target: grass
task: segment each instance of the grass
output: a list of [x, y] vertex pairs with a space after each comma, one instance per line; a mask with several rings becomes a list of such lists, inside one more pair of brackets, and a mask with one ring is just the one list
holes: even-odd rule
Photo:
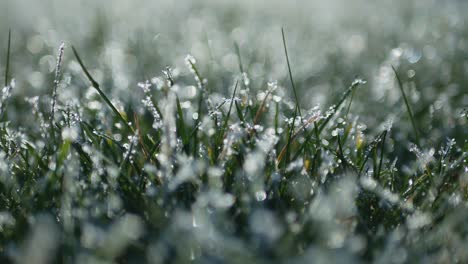
[[392, 69], [394, 72], [398, 82], [398, 86], [402, 94], [403, 99], [409, 116], [410, 118], [416, 140], [419, 145], [419, 133], [417, 128], [416, 125], [412, 111], [405, 92], [403, 88], [403, 85], [401, 80], [395, 68], [392, 65]]
[[6, 60], [5, 73], [4, 77], [5, 83], [4, 85], [5, 87], [8, 86], [9, 82], [9, 69], [10, 63], [11, 45], [11, 28], [8, 32], [8, 38], [7, 51]]
[[[468, 151], [465, 88], [467, 83], [459, 50], [445, 53], [446, 42], [434, 42], [443, 76], [435, 75], [432, 62], [424, 59], [414, 63], [414, 51], [406, 46], [421, 40], [406, 39], [406, 44], [385, 50], [386, 36], [370, 41], [367, 52], [355, 58], [347, 45], [333, 48], [330, 57], [318, 64], [306, 52], [308, 44], [294, 34], [306, 34], [306, 28], [289, 27], [287, 39], [283, 28], [275, 27], [275, 51], [253, 38], [232, 39], [227, 31], [220, 30], [221, 37], [203, 33], [202, 42], [192, 41], [194, 54], [201, 50], [200, 43], [209, 42], [209, 56], [185, 56], [188, 51], [180, 39], [160, 37], [175, 48], [162, 51], [166, 56], [156, 57], [155, 46], [145, 47], [146, 39], [130, 40], [121, 45], [104, 37], [110, 24], [100, 17], [99, 32], [61, 47], [52, 70], [43, 74], [44, 91], [39, 89], [37, 76], [56, 49], [52, 46], [39, 52], [30, 33], [15, 29], [9, 31], [4, 51], [5, 82], [1, 102], [3, 121], [0, 127], [0, 259], [2, 263], [128, 263], [212, 263], [397, 262], [468, 262], [464, 246], [468, 241], [467, 216], [468, 194]], [[360, 36], [352, 35], [350, 47], [356, 49], [360, 44]], [[451, 34], [462, 36], [467, 29], [456, 26]], [[231, 36], [248, 34], [236, 27]], [[384, 52], [390, 54], [377, 63], [372, 62]], [[33, 40], [27, 45], [16, 43], [15, 39]], [[182, 30], [184, 42], [193, 34]], [[320, 97], [326, 98], [318, 105], [311, 102]], [[394, 36], [400, 43], [404, 33]], [[39, 63], [23, 54], [29, 52]], [[371, 65], [376, 69], [366, 71], [365, 65]], [[325, 89], [316, 83], [326, 81]], [[426, 57], [433, 50], [425, 47]], [[442, 17], [440, 28], [448, 21]], [[174, 50], [185, 53], [173, 56]], [[195, 29], [198, 22], [190, 20]]]

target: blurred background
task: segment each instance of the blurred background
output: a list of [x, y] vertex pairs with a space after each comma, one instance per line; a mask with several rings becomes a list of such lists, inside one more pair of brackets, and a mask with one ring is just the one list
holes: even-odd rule
[[[386, 119], [390, 113], [398, 116], [395, 106], [404, 112], [391, 65], [397, 68], [403, 80], [418, 120], [429, 114], [434, 123], [449, 130], [453, 125], [455, 116], [467, 105], [468, 52], [467, 1], [382, 0], [378, 2], [359, 0], [305, 1], [216, 1], [212, 0], [194, 1], [95, 1], [91, 0], [65, 1], [54, 0], [34, 1], [0, 1], [0, 41], [5, 48], [1, 49], [0, 70], [4, 69], [8, 28], [12, 29], [12, 74], [17, 84], [12, 96], [31, 96], [47, 93], [51, 88], [57, 50], [61, 42], [65, 42], [64, 72], [65, 88], [59, 93], [63, 101], [84, 96], [87, 83], [83, 77], [71, 51], [72, 44], [79, 51], [95, 78], [105, 86], [105, 91], [124, 103], [139, 104], [142, 94], [136, 83], [157, 77], [169, 65], [181, 79], [190, 74], [183, 60], [189, 53], [198, 61], [197, 66], [209, 83], [209, 89], [215, 99], [226, 97], [234, 79], [241, 75], [235, 45], [239, 46], [243, 69], [253, 91], [265, 90], [268, 82], [277, 80], [281, 88], [289, 87], [280, 27], [284, 27], [293, 73], [299, 92], [301, 106], [306, 109], [319, 105], [323, 109], [334, 103], [336, 99], [357, 76], [364, 79], [369, 83], [357, 92], [355, 99], [362, 103], [353, 104], [353, 113], [362, 114], [361, 119], [371, 125]], [[291, 96], [290, 88], [284, 88], [284, 94]], [[427, 128], [433, 124], [420, 124]], [[375, 109], [370, 116], [368, 109]], [[12, 105], [17, 111], [20, 105]]]

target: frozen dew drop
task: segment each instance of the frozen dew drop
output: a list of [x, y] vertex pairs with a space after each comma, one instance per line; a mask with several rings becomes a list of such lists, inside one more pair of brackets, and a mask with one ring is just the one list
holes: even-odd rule
[[148, 93], [150, 92], [151, 84], [149, 81], [144, 81], [146, 82], [139, 82], [137, 85], [142, 89], [144, 93]]
[[223, 209], [224, 208], [229, 208], [234, 204], [235, 200], [234, 196], [230, 194], [219, 194], [214, 197], [212, 202], [215, 207]]
[[277, 104], [278, 103], [283, 99], [279, 96], [275, 95], [273, 97], [273, 102], [274, 100]]
[[363, 187], [368, 190], [373, 190], [377, 187], [377, 183], [372, 177], [364, 176], [366, 177], [362, 177], [361, 180], [360, 180]]
[[324, 146], [328, 146], [329, 145], [329, 141], [325, 140], [327, 139], [322, 139], [322, 143]]
[[264, 201], [267, 197], [267, 195], [265, 191], [264, 190], [260, 190], [255, 192], [255, 197], [257, 201]]
[[61, 135], [64, 140], [68, 140], [73, 141], [77, 140], [78, 136], [78, 132], [76, 128], [73, 128], [65, 127], [62, 131]]
[[192, 55], [188, 54], [187, 56], [186, 54], [185, 60], [186, 64], [192, 66], [190, 65], [196, 64], [196, 60]]
[[423, 227], [431, 223], [431, 217], [427, 213], [417, 212], [416, 212], [407, 219], [407, 224], [410, 229], [418, 229]]
[[245, 72], [243, 72], [242, 75], [243, 84], [246, 86], [249, 86], [250, 82], [250, 80], [247, 73]]
[[356, 79], [352, 82], [352, 86], [363, 85], [367, 83], [368, 82], [362, 79], [358, 78]]
[[344, 129], [340, 128], [337, 128], [333, 130], [331, 134], [334, 138], [335, 137], [339, 135], [343, 135], [344, 133]]

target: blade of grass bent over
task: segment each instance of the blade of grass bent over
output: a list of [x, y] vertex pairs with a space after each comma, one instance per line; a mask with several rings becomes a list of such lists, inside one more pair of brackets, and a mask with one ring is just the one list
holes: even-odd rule
[[347, 98], [357, 86], [358, 86], [365, 83], [365, 81], [358, 79], [357, 78], [345, 92], [340, 100], [336, 105], [335, 110], [331, 115], [327, 117], [323, 123], [319, 126], [318, 131], [319, 135], [322, 132], [328, 123], [344, 102]]
[[81, 67], [88, 79], [91, 83], [93, 87], [97, 90], [99, 94], [106, 103], [112, 110], [117, 117], [124, 123], [126, 127], [133, 131], [133, 129], [127, 122], [127, 121], [120, 113], [111, 102], [101, 89], [99, 84], [91, 75], [85, 66], [77, 52], [75, 48], [72, 45], [72, 48], [73, 52]]

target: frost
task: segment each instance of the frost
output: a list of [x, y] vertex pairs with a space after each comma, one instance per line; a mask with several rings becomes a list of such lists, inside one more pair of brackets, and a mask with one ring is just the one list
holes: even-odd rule
[[263, 161], [264, 157], [261, 153], [257, 152], [256, 152], [252, 154], [248, 154], [248, 155], [244, 164], [243, 167], [247, 174], [253, 176], [257, 174], [263, 166]]
[[407, 224], [410, 229], [418, 229], [423, 227], [431, 223], [431, 217], [427, 213], [417, 212], [416, 212], [407, 219]]
[[413, 153], [417, 156], [418, 160], [417, 159], [419, 166], [423, 169], [425, 169], [428, 165], [428, 164], [434, 160], [435, 149], [434, 148], [430, 148], [429, 150], [424, 152], [420, 150], [416, 144], [411, 143], [409, 146], [409, 151]]
[[390, 132], [391, 128], [392, 130], [393, 122], [393, 118], [390, 118], [384, 125], [384, 130], [387, 130], [385, 131]]
[[363, 85], [367, 83], [368, 82], [362, 79], [356, 78], [358, 79], [356, 79], [352, 82], [351, 86], [354, 86]]
[[343, 136], [344, 134], [344, 129], [342, 128], [338, 128], [334, 129], [331, 133], [331, 134], [333, 137], [337, 137], [338, 135]]
[[321, 143], [325, 146], [328, 146], [329, 145], [329, 141], [325, 140], [327, 139], [322, 139]]
[[[180, 157], [179, 159], [183, 165], [177, 172], [174, 178], [170, 179], [170, 181], [168, 187], [170, 191], [174, 191], [180, 184], [191, 181], [197, 182], [196, 181], [198, 177], [202, 172], [203, 166], [199, 163], [192, 160], [188, 160], [188, 159], [184, 157]], [[214, 173], [213, 169], [210, 173]]]
[[[167, 81], [167, 85], [168, 87], [172, 87], [174, 85], [173, 72], [172, 68], [168, 66], [166, 66], [165, 70], [162, 71]], [[193, 64], [195, 64], [194, 62]]]
[[136, 146], [138, 142], [138, 130], [136, 130], [134, 134], [135, 135], [128, 136], [128, 143], [124, 143], [123, 146], [125, 150], [125, 151], [123, 154], [123, 160], [127, 160], [131, 163], [133, 163], [133, 159], [135, 154], [136, 154]]
[[[466, 76], [468, 72], [465, 6], [457, 1], [370, 3], [344, 0], [294, 5], [277, 1], [251, 4], [216, 1], [178, 5], [169, 1], [116, 1], [113, 6], [93, 0], [90, 10], [104, 10], [105, 16], [83, 11], [79, 4], [48, 0], [41, 6], [39, 19], [26, 19], [30, 12], [23, 12], [24, 1], [1, 1], [0, 8], [12, 11], [22, 23], [12, 31], [11, 67], [7, 67], [8, 56], [1, 56], [2, 83], [0, 101], [0, 206], [0, 259], [8, 263], [111, 263], [116, 262], [195, 263], [355, 263], [366, 262], [403, 263], [408, 262], [467, 263], [466, 236], [468, 169]], [[421, 133], [416, 145], [408, 141], [415, 137], [398, 82], [408, 94]], [[73, 38], [79, 57], [58, 42], [70, 28], [77, 32]], [[301, 116], [297, 116], [294, 92], [302, 96]], [[276, 22], [284, 23], [284, 44]], [[107, 97], [122, 116], [110, 110]], [[370, 82], [361, 79], [352, 76], [363, 73]], [[2, 44], [2, 54], [8, 55], [7, 46]], [[283, 48], [289, 52], [287, 64]], [[183, 116], [178, 114], [178, 98]], [[97, 83], [101, 91], [89, 86]], [[351, 79], [351, 88], [343, 87]]]
[[219, 191], [214, 191], [214, 190], [205, 194], [201, 194], [198, 198], [197, 202], [197, 206], [205, 206], [210, 205], [218, 209], [227, 209], [229, 208], [233, 205], [235, 201], [235, 197], [232, 195], [228, 193], [223, 193]]
[[187, 66], [187, 67], [191, 68], [193, 64], [194, 65], [196, 64], [196, 60], [192, 55], [188, 54], [188, 56], [187, 54], [185, 58], [185, 62]]
[[256, 191], [255, 193], [255, 197], [257, 201], [264, 201], [267, 197], [267, 195], [265, 191], [261, 190], [260, 191]]
[[268, 89], [271, 93], [272, 92], [278, 89], [278, 83], [275, 79], [274, 81], [270, 81], [267, 83], [268, 87]]
[[0, 231], [3, 231], [5, 227], [7, 227], [14, 226], [16, 221], [15, 222], [15, 218], [11, 215], [11, 213], [5, 211], [1, 211], [3, 212], [0, 212]]
[[65, 43], [61, 43], [57, 57], [57, 61], [55, 69], [55, 74], [53, 91], [52, 95], [51, 110], [51, 122], [55, 121], [54, 120], [54, 115], [56, 111], [57, 97], [57, 89], [59, 85], [60, 81], [61, 73], [61, 65], [63, 57], [65, 47]]
[[253, 212], [249, 223], [251, 230], [257, 235], [266, 240], [266, 242], [271, 243], [275, 242], [283, 233], [283, 229], [281, 224], [275, 216], [274, 214], [269, 211], [265, 210], [257, 210]]
[[144, 229], [143, 224], [141, 220], [138, 216], [130, 214], [125, 214], [119, 219], [111, 225], [110, 230], [106, 233], [106, 237], [102, 240], [102, 244], [99, 245], [104, 254], [109, 258], [113, 258], [117, 257], [128, 244], [138, 239], [143, 233]]
[[39, 216], [31, 231], [28, 236], [28, 238], [23, 245], [21, 252], [16, 258], [18, 263], [50, 263], [53, 257], [58, 246], [59, 236], [59, 230], [53, 220], [50, 216]]
[[148, 93], [150, 92], [151, 85], [152, 86], [150, 82], [148, 81], [144, 82], [140, 82], [137, 84], [139, 88], [140, 87], [146, 95]]
[[360, 180], [363, 187], [368, 190], [373, 190], [377, 187], [377, 183], [372, 177], [368, 176], [364, 176], [363, 178], [362, 176]]
[[204, 92], [204, 84], [205, 80], [202, 80], [195, 66], [197, 62], [195, 58], [191, 55], [190, 54], [185, 57], [185, 63], [188, 68], [193, 75], [197, 83], [198, 88], [203, 92]]
[[250, 80], [247, 73], [245, 72], [243, 72], [242, 75], [242, 79], [244, 86], [248, 87], [250, 84]]
[[302, 169], [302, 168], [304, 164], [303, 160], [304, 159], [301, 158], [297, 159], [298, 160], [291, 162], [288, 166], [287, 165], [286, 172], [290, 172], [295, 170], [298, 169]]
[[62, 134], [61, 135], [64, 140], [75, 141], [78, 139], [78, 131], [76, 127], [68, 128], [70, 127], [66, 127], [62, 130]]

